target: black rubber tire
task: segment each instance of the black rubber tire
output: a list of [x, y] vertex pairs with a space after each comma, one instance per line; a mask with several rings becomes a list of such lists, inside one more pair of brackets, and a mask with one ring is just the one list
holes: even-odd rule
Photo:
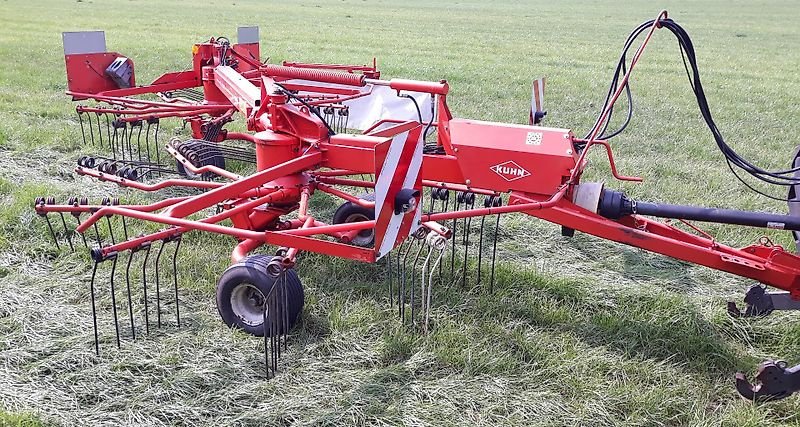
[[[332, 219], [332, 224], [341, 224], [349, 222], [354, 222], [366, 219], [371, 220], [375, 220], [375, 209], [363, 207], [351, 202], [344, 202], [335, 212]], [[371, 247], [374, 243], [374, 232], [371, 230], [364, 230], [364, 234], [360, 234], [350, 243], [356, 246], [367, 247]], [[369, 201], [375, 201], [375, 193], [369, 193], [360, 196], [358, 198]], [[371, 237], [367, 237], [365, 232], [371, 232]]]
[[[233, 306], [232, 299], [234, 292], [238, 287], [251, 285], [259, 290], [261, 299], [270, 292], [276, 279], [267, 273], [267, 265], [274, 257], [263, 255], [252, 255], [226, 269], [220, 277], [216, 290], [216, 297], [217, 309], [225, 324], [232, 328], [238, 328], [252, 335], [262, 337], [265, 332], [263, 317], [251, 319], [256, 321], [247, 322], [237, 313]], [[295, 325], [304, 304], [304, 292], [298, 276], [295, 270], [290, 268], [285, 273], [287, 288], [288, 327], [285, 332], [289, 330]], [[278, 322], [278, 318], [267, 312], [267, 324]], [[266, 328], [269, 337], [270, 328]]]
[[[210, 146], [201, 148], [204, 150], [203, 154], [206, 159], [197, 161], [197, 163], [193, 162], [191, 163], [196, 167], [200, 167], [209, 165], [218, 167], [225, 170], [225, 159], [218, 147]], [[197, 178], [201, 176], [192, 172], [187, 170], [182, 163], [176, 160], [176, 170], [181, 176], [185, 176], [191, 178]], [[202, 175], [208, 178], [216, 177], [216, 174], [207, 172]], [[187, 154], [191, 152], [193, 148], [189, 147]]]

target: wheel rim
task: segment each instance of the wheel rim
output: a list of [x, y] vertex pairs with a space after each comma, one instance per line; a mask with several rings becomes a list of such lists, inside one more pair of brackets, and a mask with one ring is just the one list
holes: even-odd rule
[[[374, 236], [374, 229], [363, 229], [352, 239], [351, 243], [358, 246], [365, 246], [369, 245], [373, 242]], [[345, 218], [345, 223], [367, 221], [371, 220], [366, 215], [359, 213], [352, 213]]]
[[241, 283], [233, 289], [230, 300], [232, 310], [242, 323], [248, 326], [255, 327], [259, 326], [263, 324], [264, 312], [266, 309], [264, 303], [264, 297], [261, 291], [255, 285], [248, 283]]

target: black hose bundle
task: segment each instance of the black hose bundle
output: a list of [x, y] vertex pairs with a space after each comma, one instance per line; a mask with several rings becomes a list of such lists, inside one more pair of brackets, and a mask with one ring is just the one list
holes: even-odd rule
[[[766, 170], [754, 164], [741, 156], [731, 147], [726, 143], [719, 129], [715, 123], [707, 100], [702, 85], [693, 44], [687, 32], [678, 24], [671, 19], [661, 19], [658, 24], [663, 28], [670, 30], [677, 38], [685, 70], [696, 99], [702, 116], [712, 134], [717, 145], [724, 156], [729, 167], [736, 178], [753, 191], [770, 198], [782, 201], [788, 200], [764, 193], [747, 183], [736, 171], [735, 166], [761, 181], [770, 184], [789, 187], [800, 184], [800, 179], [793, 176], [800, 168], [793, 168], [781, 170]], [[585, 138], [588, 139], [601, 125], [603, 126], [596, 139], [608, 140], [621, 133], [630, 122], [633, 111], [633, 105], [631, 91], [628, 82], [625, 88], [628, 101], [628, 109], [627, 116], [623, 124], [614, 132], [606, 133], [613, 113], [612, 107], [605, 123], [601, 123], [603, 113], [607, 108], [613, 94], [617, 90], [620, 77], [627, 73], [627, 53], [634, 41], [654, 24], [654, 19], [642, 24], [631, 32], [625, 44], [606, 98], [596, 122]]]

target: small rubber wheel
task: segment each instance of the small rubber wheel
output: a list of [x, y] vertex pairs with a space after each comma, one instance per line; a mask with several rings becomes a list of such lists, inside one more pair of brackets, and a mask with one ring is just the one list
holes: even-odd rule
[[[264, 336], [265, 331], [264, 324], [265, 296], [269, 294], [275, 284], [276, 278], [267, 273], [267, 265], [274, 257], [263, 255], [252, 255], [224, 270], [218, 282], [216, 290], [216, 302], [219, 313], [223, 320], [229, 327], [241, 329], [254, 336]], [[275, 330], [279, 333], [288, 332], [295, 324], [304, 304], [304, 292], [298, 276], [294, 269], [290, 268], [285, 271], [286, 289], [286, 303], [284, 309], [288, 311], [288, 325], [282, 325], [283, 321], [266, 307], [266, 321], [269, 326], [275, 326]], [[276, 302], [284, 307], [284, 300]], [[267, 328], [267, 335], [270, 336], [271, 328]]]
[[[366, 208], [351, 202], [345, 202], [337, 209], [333, 216], [332, 224], [342, 224], [352, 222], [375, 220], [375, 212], [374, 208]], [[364, 229], [352, 239], [350, 243], [356, 246], [365, 247], [373, 246], [375, 237], [373, 229]], [[369, 193], [359, 197], [360, 199], [375, 202], [375, 193]]]
[[[200, 145], [190, 144], [182, 153], [196, 168], [209, 165], [225, 169], [225, 159], [220, 149], [216, 146], [205, 144], [201, 146]], [[186, 169], [182, 163], [176, 160], [176, 169], [179, 174], [194, 179], [202, 176]], [[201, 175], [209, 179], [217, 175], [209, 171]]]

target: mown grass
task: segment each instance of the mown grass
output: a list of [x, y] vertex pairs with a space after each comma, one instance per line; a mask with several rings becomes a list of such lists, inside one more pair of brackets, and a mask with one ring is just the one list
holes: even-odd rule
[[[795, 357], [800, 351], [800, 331], [791, 313], [751, 322], [727, 318], [724, 301], [740, 298], [748, 281], [581, 235], [565, 239], [557, 227], [527, 217], [510, 215], [502, 221], [498, 281], [492, 294], [476, 286], [436, 285], [431, 333], [413, 333], [401, 325], [387, 301], [384, 265], [364, 265], [307, 254], [299, 266], [307, 297], [305, 312], [275, 380], [264, 380], [260, 341], [223, 327], [215, 312], [213, 288], [234, 243], [218, 236], [187, 234], [179, 272], [184, 328], [165, 327], [133, 342], [122, 324], [125, 343], [115, 350], [107, 295], [100, 299], [103, 355], [94, 357], [88, 285], [91, 269], [86, 254], [57, 251], [48, 240], [45, 226], [30, 209], [37, 195], [117, 196], [138, 202], [152, 199], [73, 176], [74, 161], [84, 150], [72, 106], [65, 96], [60, 31], [105, 28], [109, 47], [135, 58], [139, 82], [189, 65], [189, 45], [213, 35], [234, 35], [237, 25], [260, 24], [263, 54], [274, 59], [363, 63], [376, 56], [384, 76], [450, 80], [452, 109], [458, 117], [525, 123], [531, 78], [547, 75], [547, 124], [584, 132], [592, 122], [625, 37], [634, 26], [655, 16], [661, 6], [642, 1], [528, 3], [507, 1], [383, 2], [348, 0], [181, 2], [83, 0], [77, 2], [4, 0], [0, 22], [0, 184], [0, 394], [0, 423], [15, 425], [287, 425], [761, 425], [798, 424], [798, 399], [758, 406], [739, 400], [731, 385], [735, 370], [751, 371], [763, 357]], [[765, 166], [786, 165], [800, 127], [796, 119], [800, 31], [793, 25], [798, 10], [793, 2], [679, 2], [663, 4], [693, 37], [714, 118], [737, 151]], [[612, 184], [641, 199], [783, 212], [786, 207], [750, 193], [734, 181], [697, 113], [673, 38], [659, 32], [632, 80], [636, 105], [634, 123], [614, 144], [621, 172], [645, 176], [645, 184]], [[709, 227], [724, 242], [747, 245], [761, 234], [759, 230]], [[597, 156], [587, 179], [608, 179], [608, 166]], [[324, 219], [336, 206], [324, 198], [313, 206]], [[172, 326], [174, 301], [166, 300], [165, 321]], [[770, 233], [775, 242], [791, 244], [787, 235]]]

